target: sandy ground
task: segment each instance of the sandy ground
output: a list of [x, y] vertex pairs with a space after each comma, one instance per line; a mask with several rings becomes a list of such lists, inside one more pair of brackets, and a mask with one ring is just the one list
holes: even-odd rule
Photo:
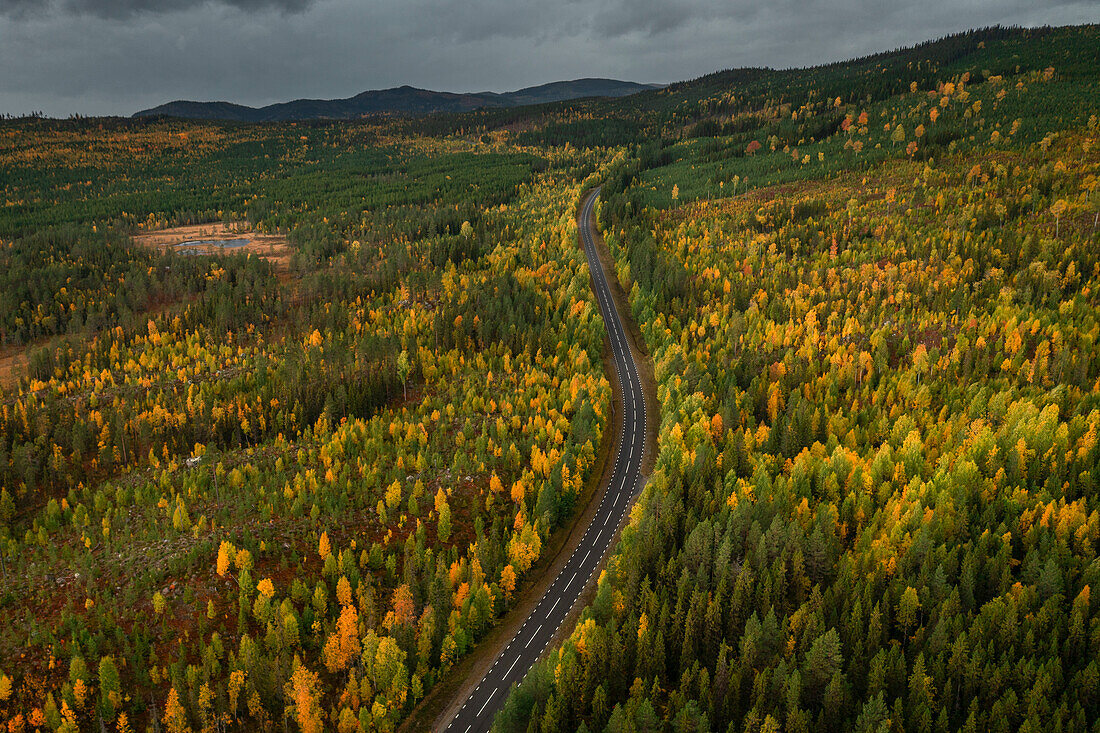
[[[285, 236], [254, 233], [244, 224], [226, 224], [220, 222], [198, 225], [191, 225], [139, 233], [133, 237], [135, 244], [152, 248], [167, 249], [197, 249], [207, 253], [216, 254], [220, 252], [241, 253], [251, 253], [271, 261], [280, 272], [286, 272], [289, 268], [291, 252]], [[248, 239], [249, 243], [241, 247], [225, 248], [214, 246], [189, 246], [188, 242], [210, 239]]]

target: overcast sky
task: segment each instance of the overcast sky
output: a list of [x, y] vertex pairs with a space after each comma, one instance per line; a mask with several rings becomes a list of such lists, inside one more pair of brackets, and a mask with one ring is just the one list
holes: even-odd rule
[[174, 99], [225, 100], [257, 105], [303, 97], [331, 98], [405, 84], [446, 91], [505, 91], [556, 80], [596, 76], [647, 82], [671, 82], [734, 66], [800, 66], [842, 59], [910, 44], [964, 29], [995, 24], [1060, 25], [1100, 21], [1100, 0], [603, 0], [65, 0], [0, 0], [0, 113], [124, 114]]

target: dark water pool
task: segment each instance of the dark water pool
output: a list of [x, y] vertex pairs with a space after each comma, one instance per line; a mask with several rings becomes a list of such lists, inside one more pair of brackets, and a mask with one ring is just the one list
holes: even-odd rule
[[209, 247], [232, 248], [242, 247], [248, 244], [250, 240], [246, 238], [238, 239], [216, 239], [187, 241], [180, 243], [177, 247], [193, 247], [204, 246]]

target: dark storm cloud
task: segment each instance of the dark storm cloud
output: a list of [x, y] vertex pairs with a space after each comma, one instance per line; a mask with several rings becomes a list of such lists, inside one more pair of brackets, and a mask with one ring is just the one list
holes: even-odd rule
[[102, 18], [121, 19], [144, 13], [160, 14], [191, 11], [201, 7], [218, 4], [245, 10], [277, 10], [290, 13], [303, 12], [315, 0], [0, 0], [0, 14], [15, 17], [56, 14], [67, 15], [88, 15]]
[[747, 27], [762, 14], [805, 10], [812, 2], [777, 0], [762, 3], [753, 0], [613, 0], [602, 5], [593, 17], [593, 27], [598, 33], [608, 36], [635, 34], [650, 36], [669, 33], [682, 27], [734, 20]]
[[886, 0], [0, 0], [0, 113], [125, 114], [174, 99], [225, 100], [256, 105], [302, 97], [346, 97], [363, 90], [407, 84], [451, 91], [502, 91], [560, 79], [603, 76], [650, 82], [671, 82], [734, 66], [803, 66], [835, 61], [919, 42], [969, 28], [992, 25], [1057, 25], [1100, 21], [1098, 0], [927, 0], [917, 3]]

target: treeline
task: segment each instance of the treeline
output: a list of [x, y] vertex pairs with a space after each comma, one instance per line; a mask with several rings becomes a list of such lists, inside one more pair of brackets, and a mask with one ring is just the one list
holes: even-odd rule
[[[520, 128], [514, 139], [525, 144], [633, 146], [655, 139], [721, 138], [758, 131], [756, 137], [778, 135], [793, 145], [831, 135], [839, 121], [831, 112], [836, 99], [846, 106], [871, 106], [905, 93], [915, 83], [919, 89], [931, 88], [937, 81], [968, 72], [976, 84], [992, 76], [1016, 76], [1054, 66], [1064, 79], [1080, 82], [1094, 79], [1093, 69], [1099, 62], [1096, 25], [1061, 28], [988, 28], [971, 30], [907, 48], [805, 69], [777, 70], [762, 68], [733, 69], [670, 85], [666, 89], [616, 99], [582, 100], [522, 109], [479, 110], [461, 115], [439, 115], [405, 122], [406, 127], [435, 135], [482, 135], [486, 143], [499, 133]], [[813, 108], [821, 117], [810, 122], [800, 115], [791, 126], [791, 110]], [[772, 124], [780, 124], [780, 129], [765, 129]]]

